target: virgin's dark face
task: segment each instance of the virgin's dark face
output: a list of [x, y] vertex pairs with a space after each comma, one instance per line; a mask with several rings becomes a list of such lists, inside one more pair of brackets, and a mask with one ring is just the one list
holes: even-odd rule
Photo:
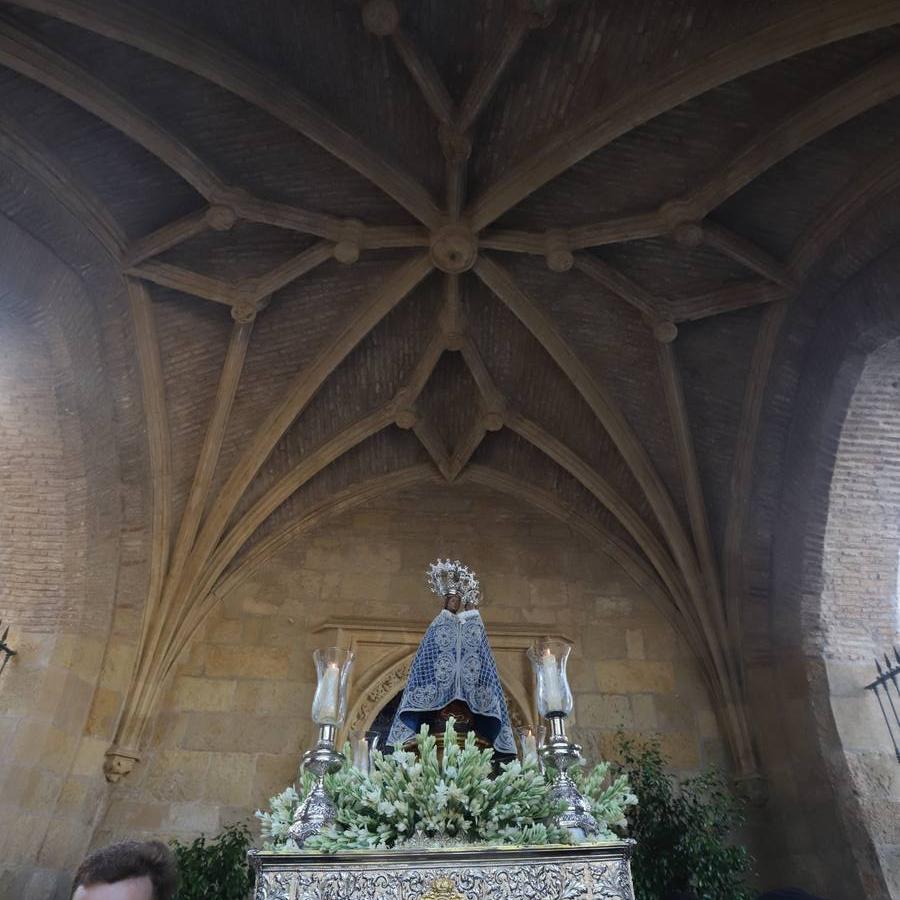
[[461, 601], [459, 595], [455, 594], [451, 594], [446, 597], [444, 608], [453, 613], [455, 613], [459, 611]]

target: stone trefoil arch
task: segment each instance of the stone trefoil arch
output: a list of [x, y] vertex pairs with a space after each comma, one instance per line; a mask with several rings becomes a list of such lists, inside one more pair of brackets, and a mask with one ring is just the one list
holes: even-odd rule
[[[374, 675], [370, 672], [356, 678], [351, 687], [351, 702], [345, 728], [347, 732], [369, 730], [379, 713], [405, 686], [415, 652], [414, 651], [388, 666], [386, 670]], [[534, 703], [523, 706], [522, 696], [525, 691], [525, 685], [511, 682], [501, 674], [501, 682], [513, 727], [531, 724], [535, 721]]]

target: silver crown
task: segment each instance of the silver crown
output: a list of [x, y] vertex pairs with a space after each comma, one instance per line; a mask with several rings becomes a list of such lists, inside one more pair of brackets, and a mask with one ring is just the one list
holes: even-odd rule
[[473, 571], [459, 561], [443, 560], [439, 559], [432, 563], [426, 573], [426, 583], [434, 594], [444, 599], [452, 595], [458, 595], [464, 604], [474, 607], [478, 607], [481, 600], [480, 585]]

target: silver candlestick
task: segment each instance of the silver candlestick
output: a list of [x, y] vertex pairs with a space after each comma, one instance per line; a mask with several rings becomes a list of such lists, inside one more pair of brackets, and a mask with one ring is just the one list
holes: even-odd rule
[[302, 766], [313, 774], [316, 780], [309, 794], [298, 808], [288, 833], [298, 848], [302, 848], [307, 840], [335, 820], [336, 808], [325, 787], [325, 775], [338, 771], [343, 765], [344, 757], [335, 751], [336, 727], [330, 724], [321, 724], [317, 745], [304, 754]]
[[570, 742], [565, 732], [565, 715], [561, 713], [552, 713], [547, 716], [550, 723], [551, 732], [549, 740], [540, 750], [546, 764], [555, 771], [550, 792], [551, 799], [555, 802], [564, 801], [566, 805], [565, 809], [554, 817], [554, 824], [567, 829], [585, 838], [598, 833], [599, 829], [596, 819], [592, 816], [590, 802], [582, 796], [568, 772], [569, 768], [581, 762], [581, 745]]
[[590, 803], [580, 793], [568, 772], [571, 767], [581, 762], [581, 747], [569, 741], [565, 731], [565, 719], [573, 712], [574, 702], [567, 675], [567, 663], [573, 646], [562, 640], [546, 638], [537, 642], [528, 649], [527, 656], [534, 670], [536, 680], [538, 710], [550, 723], [550, 737], [540, 752], [546, 764], [554, 770], [550, 796], [554, 801], [564, 801], [565, 809], [554, 818], [554, 823], [570, 830], [578, 837], [586, 837], [598, 833], [599, 828], [590, 811]]
[[304, 754], [302, 768], [311, 772], [316, 777], [311, 791], [298, 808], [288, 833], [298, 848], [302, 848], [307, 840], [335, 820], [336, 808], [325, 787], [326, 774], [338, 771], [343, 765], [344, 757], [335, 750], [337, 730], [343, 722], [346, 714], [348, 682], [355, 655], [347, 648], [331, 647], [318, 649], [313, 653], [318, 681], [312, 704], [312, 719], [319, 727], [319, 738], [315, 746]]

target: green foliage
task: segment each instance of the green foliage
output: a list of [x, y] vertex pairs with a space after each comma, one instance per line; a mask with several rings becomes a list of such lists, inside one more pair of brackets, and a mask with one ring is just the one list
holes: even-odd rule
[[720, 773], [711, 771], [678, 783], [666, 769], [666, 762], [658, 741], [637, 744], [619, 735], [619, 747], [624, 763], [623, 768], [639, 801], [629, 812], [630, 833], [637, 841], [632, 867], [637, 900], [662, 900], [670, 890], [693, 890], [701, 900], [749, 900], [751, 894], [743, 884], [752, 866], [752, 859], [745, 848], [730, 843], [730, 836], [743, 820], [742, 812]]
[[[336, 822], [308, 842], [306, 847], [328, 851], [396, 847], [410, 840], [502, 844], [539, 844], [571, 842], [568, 832], [544, 822], [559, 810], [549, 802], [549, 787], [535, 765], [515, 761], [502, 765], [500, 775], [493, 777], [493, 751], [478, 749], [474, 733], [469, 732], [462, 747], [457, 746], [452, 719], [445, 730], [443, 759], [439, 759], [435, 739], [424, 725], [416, 739], [418, 754], [397, 749], [389, 755], [374, 753], [370, 775], [353, 767], [349, 759], [340, 771], [326, 778], [326, 787], [337, 806]], [[290, 788], [270, 801], [270, 811], [257, 814], [261, 821], [267, 849], [284, 849], [290, 820], [299, 798]]]
[[581, 765], [570, 770], [570, 774], [579, 790], [591, 802], [591, 812], [601, 828], [596, 840], [613, 840], [627, 833], [628, 827], [627, 814], [629, 809], [639, 802], [632, 790], [628, 776], [622, 772], [613, 778], [610, 762], [600, 762], [588, 771]]
[[173, 840], [172, 845], [181, 878], [181, 885], [176, 895], [176, 900], [207, 900], [214, 897], [218, 900], [246, 900], [253, 885], [252, 873], [247, 862], [247, 852], [251, 844], [251, 834], [244, 824], [235, 824], [226, 827], [216, 838], [208, 841], [202, 835], [187, 845]]
[[469, 732], [462, 748], [458, 747], [452, 719], [445, 730], [443, 759], [439, 759], [435, 739], [424, 725], [416, 739], [418, 754], [396, 749], [390, 756], [375, 753], [370, 777], [348, 765], [342, 772], [347, 780], [332, 796], [337, 798], [338, 808], [335, 824], [310, 841], [312, 847], [329, 851], [354, 848], [394, 847], [412, 838], [461, 841], [465, 843], [538, 844], [565, 842], [567, 833], [542, 822], [557, 811], [548, 801], [548, 787], [536, 766], [523, 766], [517, 760], [504, 765], [500, 775], [492, 779], [493, 751], [477, 749], [475, 733]]

